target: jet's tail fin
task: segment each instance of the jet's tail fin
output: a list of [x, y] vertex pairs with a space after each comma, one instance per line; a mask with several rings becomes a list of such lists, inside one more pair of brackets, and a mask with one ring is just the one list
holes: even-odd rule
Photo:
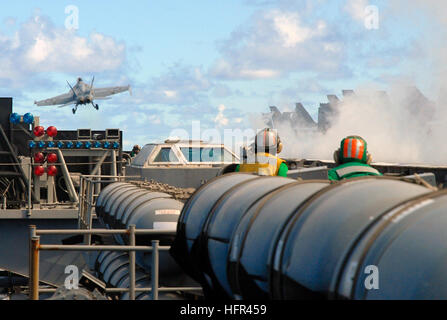
[[75, 92], [73, 87], [72, 86], [68, 81], [67, 79], [67, 83], [69, 86], [75, 97], [76, 96], [77, 96], [76, 92]]
[[271, 111], [271, 112], [276, 113], [280, 113], [279, 109], [275, 106], [271, 106], [269, 107]]

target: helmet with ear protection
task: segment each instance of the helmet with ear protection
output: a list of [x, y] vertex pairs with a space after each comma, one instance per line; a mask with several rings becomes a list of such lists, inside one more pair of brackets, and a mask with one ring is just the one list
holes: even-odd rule
[[349, 136], [341, 140], [340, 148], [334, 152], [334, 159], [337, 164], [340, 164], [348, 162], [358, 162], [368, 164], [372, 163], [372, 156], [368, 153], [367, 148], [367, 143], [362, 137], [358, 136]]
[[257, 133], [255, 140], [255, 151], [258, 152], [275, 153], [279, 153], [282, 151], [283, 145], [278, 134], [275, 129], [265, 128]]

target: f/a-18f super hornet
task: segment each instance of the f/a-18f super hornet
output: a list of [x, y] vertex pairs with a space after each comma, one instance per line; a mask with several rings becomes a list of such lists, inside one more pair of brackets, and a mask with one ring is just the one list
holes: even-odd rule
[[75, 86], [73, 86], [67, 81], [70, 88], [69, 92], [52, 98], [33, 102], [38, 106], [57, 106], [60, 108], [74, 104], [74, 108], [72, 110], [73, 114], [75, 114], [79, 105], [84, 105], [91, 104], [96, 110], [100, 110], [98, 104], [94, 104], [94, 100], [106, 100], [110, 99], [109, 96], [126, 91], [132, 92], [130, 86], [124, 86], [101, 88], [93, 88], [94, 80], [94, 76], [90, 85], [83, 82], [82, 78], [78, 78]]

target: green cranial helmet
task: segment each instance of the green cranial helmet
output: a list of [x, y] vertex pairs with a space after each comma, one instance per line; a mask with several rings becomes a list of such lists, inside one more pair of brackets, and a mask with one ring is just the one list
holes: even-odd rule
[[367, 143], [362, 137], [358, 136], [349, 136], [343, 139], [342, 139], [340, 144], [340, 148], [337, 153], [338, 159], [335, 161], [342, 163], [350, 162], [371, 163], [371, 157], [367, 150]]

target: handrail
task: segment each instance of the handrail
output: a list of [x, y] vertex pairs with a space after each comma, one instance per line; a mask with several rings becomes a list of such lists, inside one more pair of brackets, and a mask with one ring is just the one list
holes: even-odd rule
[[[29, 296], [31, 300], [39, 300], [39, 292], [53, 292], [53, 290], [39, 289], [39, 252], [49, 250], [72, 251], [125, 251], [129, 252], [129, 288], [105, 288], [105, 292], [128, 292], [131, 300], [135, 300], [135, 292], [152, 292], [152, 300], [158, 300], [158, 293], [170, 291], [199, 291], [203, 288], [197, 287], [159, 287], [159, 250], [169, 250], [171, 246], [159, 246], [159, 240], [152, 240], [151, 246], [139, 246], [135, 245], [135, 236], [138, 234], [148, 234], [158, 236], [173, 235], [176, 231], [169, 230], [135, 229], [135, 225], [130, 225], [128, 229], [119, 229], [115, 230], [107, 229], [83, 229], [52, 230], [48, 229], [37, 230], [35, 225], [31, 225], [29, 234], [30, 242], [29, 272], [30, 284]], [[82, 235], [103, 234], [129, 234], [130, 245], [93, 245], [89, 244], [81, 245], [64, 245], [40, 244], [40, 235], [64, 235], [67, 234], [77, 234]], [[135, 263], [135, 251], [145, 251], [152, 252], [152, 263], [151, 274], [152, 288], [136, 288], [135, 269], [136, 261]]]
[[[95, 192], [96, 187], [93, 186], [106, 182], [114, 182], [129, 179], [142, 179], [138, 176], [130, 176], [108, 175], [80, 175], [80, 185], [78, 199], [79, 199], [78, 214], [78, 229], [91, 229], [93, 221], [93, 216], [92, 212], [95, 205], [95, 199], [99, 196]], [[88, 244], [92, 243], [91, 242], [91, 235], [87, 234], [84, 241]]]

